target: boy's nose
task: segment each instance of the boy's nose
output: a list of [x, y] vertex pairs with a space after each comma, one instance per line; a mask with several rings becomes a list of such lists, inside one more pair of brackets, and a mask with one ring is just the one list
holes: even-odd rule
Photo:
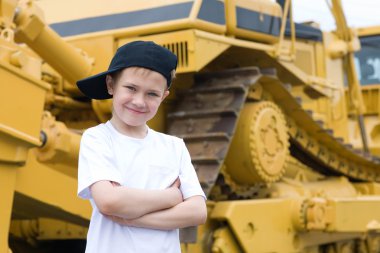
[[133, 98], [133, 103], [135, 106], [140, 108], [145, 106], [145, 102], [144, 97], [142, 94], [135, 94], [135, 96]]

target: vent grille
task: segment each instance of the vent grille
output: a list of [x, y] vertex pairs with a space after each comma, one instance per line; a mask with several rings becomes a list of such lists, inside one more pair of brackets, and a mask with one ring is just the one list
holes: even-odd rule
[[187, 68], [189, 64], [188, 55], [188, 42], [186, 41], [182, 41], [184, 42], [180, 42], [164, 44], [162, 46], [173, 52], [173, 53], [177, 55], [178, 61], [178, 68]]

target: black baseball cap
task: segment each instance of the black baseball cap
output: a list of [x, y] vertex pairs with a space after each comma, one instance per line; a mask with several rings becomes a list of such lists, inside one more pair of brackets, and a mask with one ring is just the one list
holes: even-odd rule
[[177, 65], [177, 56], [167, 49], [151, 41], [134, 41], [121, 46], [116, 52], [111, 62], [107, 71], [91, 76], [81, 80], [77, 81], [77, 85], [81, 92], [90, 98], [99, 100], [112, 98], [112, 95], [108, 94], [106, 83], [106, 77], [107, 75], [122, 69], [130, 67], [143, 67], [157, 72], [163, 75], [167, 81], [168, 89], [170, 86], [172, 77], [171, 75], [172, 71], [176, 69]]

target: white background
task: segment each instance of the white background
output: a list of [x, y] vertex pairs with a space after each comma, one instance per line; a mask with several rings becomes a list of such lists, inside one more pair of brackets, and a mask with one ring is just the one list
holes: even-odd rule
[[[349, 26], [357, 28], [378, 25], [380, 25], [380, 0], [342, 0], [343, 6], [345, 13], [346, 19]], [[327, 5], [326, 0], [292, 0], [293, 6], [293, 13], [295, 22], [316, 21], [319, 25], [322, 30], [330, 31], [335, 29], [335, 23], [333, 18]]]

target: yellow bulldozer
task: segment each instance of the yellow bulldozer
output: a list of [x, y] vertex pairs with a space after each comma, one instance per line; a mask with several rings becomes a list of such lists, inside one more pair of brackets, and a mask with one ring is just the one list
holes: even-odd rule
[[41, 0], [35, 1], [0, 0], [0, 253], [49, 252], [84, 252], [91, 209], [89, 203], [76, 197], [78, 152], [81, 133], [87, 128], [108, 120], [111, 114], [111, 101], [90, 101], [76, 88], [75, 81], [106, 69], [117, 47], [134, 40], [152, 40], [174, 52], [178, 57], [177, 76], [169, 98], [151, 122], [149, 127], [183, 138], [189, 150], [202, 187], [208, 198], [208, 221], [200, 227], [181, 229], [182, 252], [226, 253], [231, 252], [274, 253], [373, 253], [380, 252], [380, 96], [380, 26], [353, 30], [347, 26], [340, 0], [330, 0], [330, 8], [338, 29], [326, 33], [311, 25], [293, 23], [291, 1], [249, 0], [149, 0], [139, 1], [71, 0], [61, 1]]

